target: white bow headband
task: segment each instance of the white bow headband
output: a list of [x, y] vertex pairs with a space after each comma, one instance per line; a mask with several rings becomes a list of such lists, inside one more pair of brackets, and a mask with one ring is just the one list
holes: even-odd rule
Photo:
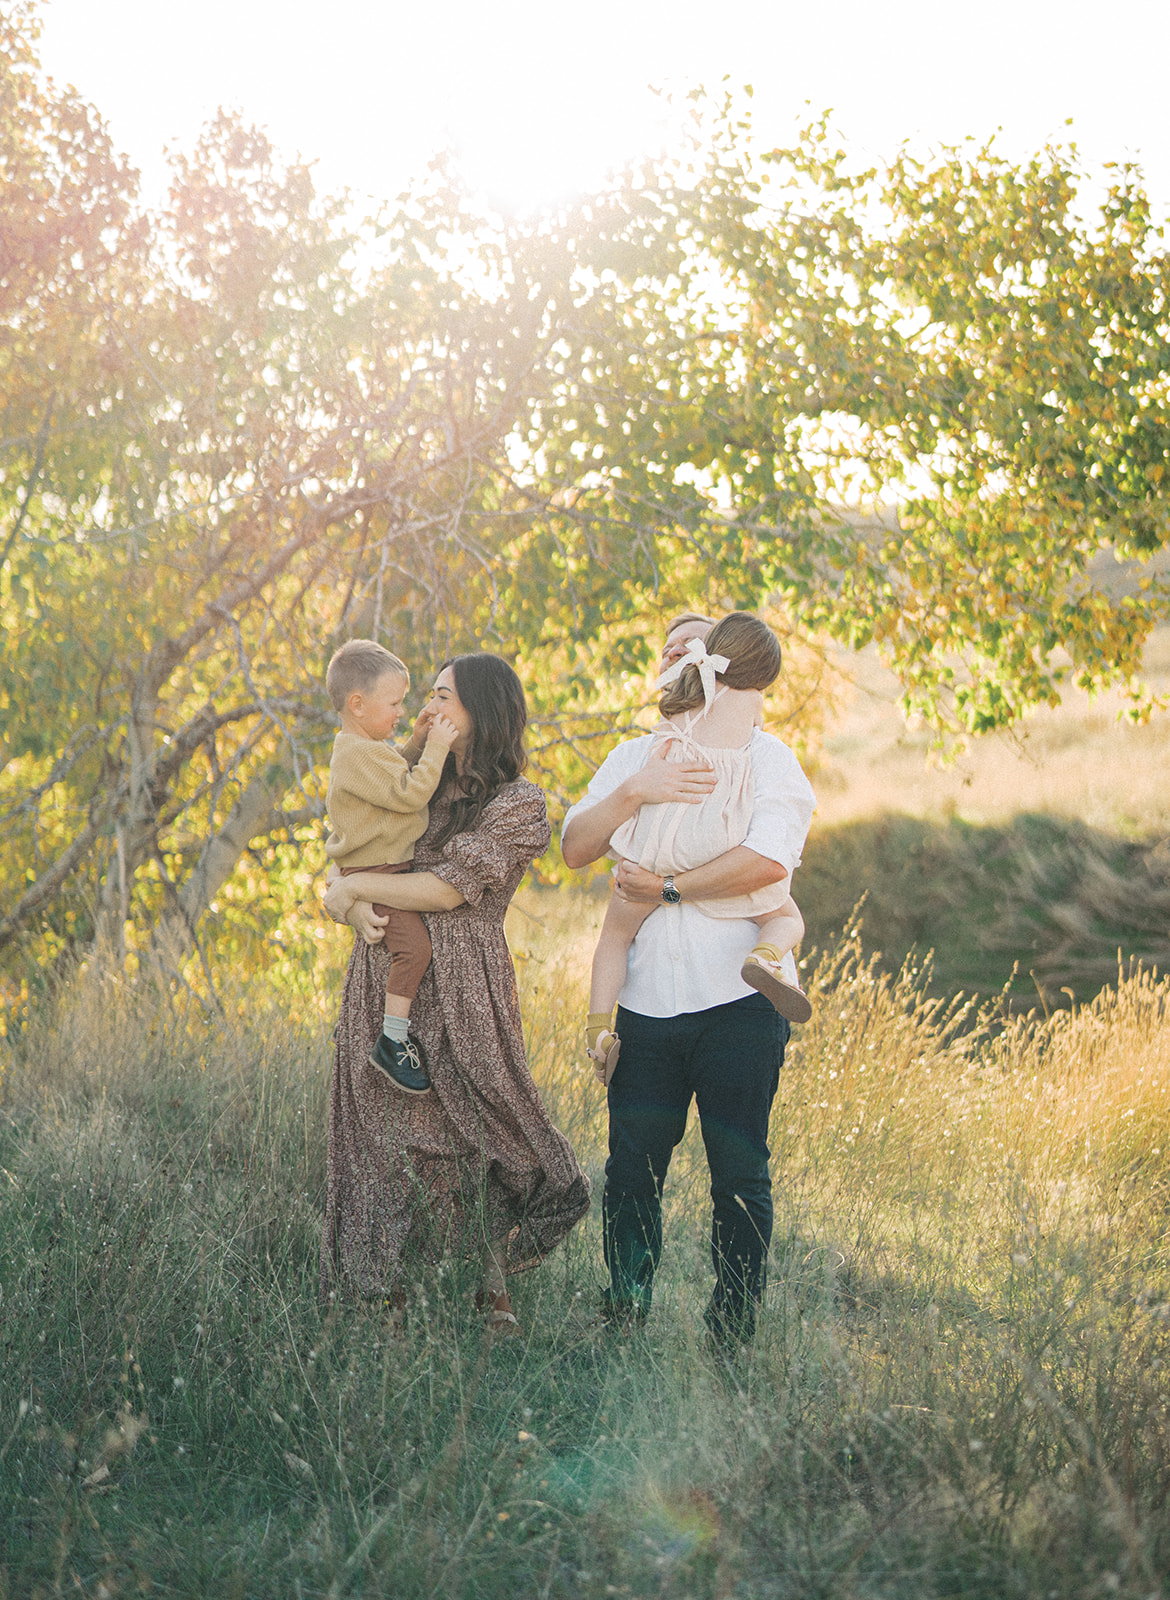
[[715, 695], [715, 673], [725, 671], [729, 664], [729, 658], [722, 655], [709, 655], [702, 640], [693, 638], [686, 643], [686, 653], [657, 678], [656, 687], [661, 689], [678, 679], [687, 667], [696, 666], [699, 671], [704, 697], [704, 710], [709, 709]]

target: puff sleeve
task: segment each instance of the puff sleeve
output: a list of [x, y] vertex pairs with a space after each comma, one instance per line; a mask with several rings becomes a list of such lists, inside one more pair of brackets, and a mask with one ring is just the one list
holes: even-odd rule
[[[522, 779], [495, 797], [484, 810], [474, 828], [451, 837], [437, 857], [426, 860], [425, 869], [458, 890], [468, 904], [478, 906], [485, 893], [509, 883], [548, 847], [551, 837], [544, 795], [536, 786]], [[416, 866], [423, 866], [416, 856]]]

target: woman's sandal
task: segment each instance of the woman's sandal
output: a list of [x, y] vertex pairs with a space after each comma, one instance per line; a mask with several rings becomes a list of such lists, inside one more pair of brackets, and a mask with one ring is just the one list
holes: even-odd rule
[[596, 1046], [587, 1049], [586, 1053], [593, 1062], [595, 1075], [601, 1086], [608, 1087], [619, 1059], [620, 1041], [614, 1032], [606, 1030], [599, 1035]]
[[792, 1023], [803, 1023], [809, 1020], [813, 1011], [804, 991], [784, 978], [779, 964], [753, 954], [747, 957], [741, 969], [741, 979], [764, 995], [781, 1015]]
[[475, 1301], [476, 1308], [484, 1317], [485, 1332], [492, 1337], [514, 1337], [520, 1334], [519, 1324], [513, 1310], [509, 1295], [505, 1291], [489, 1297], [482, 1289], [476, 1292]]

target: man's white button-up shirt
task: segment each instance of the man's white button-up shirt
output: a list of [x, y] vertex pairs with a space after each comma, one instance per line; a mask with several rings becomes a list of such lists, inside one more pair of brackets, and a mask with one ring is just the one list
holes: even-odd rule
[[[739, 976], [743, 960], [758, 940], [758, 927], [750, 920], [712, 918], [685, 901], [677, 905], [663, 904], [645, 921], [631, 947], [626, 982], [618, 1001], [624, 1008], [647, 1016], [666, 1017], [708, 1009], [755, 993]], [[760, 855], [783, 865], [791, 876], [799, 864], [811, 817], [816, 805], [814, 793], [793, 752], [778, 738], [756, 729], [750, 746], [755, 796], [751, 823], [743, 844]], [[584, 796], [567, 813], [564, 826], [589, 806], [604, 799], [645, 765], [655, 741], [651, 735], [618, 744], [595, 774]], [[783, 965], [789, 982], [796, 982], [795, 962], [790, 954]]]

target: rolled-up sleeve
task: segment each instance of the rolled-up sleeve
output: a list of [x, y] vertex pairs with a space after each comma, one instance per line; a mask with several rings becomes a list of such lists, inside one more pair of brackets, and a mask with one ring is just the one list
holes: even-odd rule
[[609, 797], [624, 781], [642, 768], [647, 760], [654, 743], [652, 734], [621, 743], [615, 747], [604, 760], [591, 779], [583, 796], [566, 811], [561, 830], [561, 842], [563, 847], [564, 836], [571, 820], [591, 806]]
[[439, 861], [427, 864], [426, 870], [458, 890], [467, 904], [478, 905], [486, 892], [510, 880], [518, 866], [526, 867], [547, 849], [552, 835], [543, 794], [534, 786], [526, 783], [518, 794], [513, 791], [495, 798], [485, 809], [474, 828], [454, 836], [446, 843]]
[[743, 844], [758, 854], [783, 865], [791, 875], [799, 865], [812, 816], [816, 807], [815, 793], [792, 751], [776, 737], [756, 730], [751, 749], [755, 795], [752, 820]]

